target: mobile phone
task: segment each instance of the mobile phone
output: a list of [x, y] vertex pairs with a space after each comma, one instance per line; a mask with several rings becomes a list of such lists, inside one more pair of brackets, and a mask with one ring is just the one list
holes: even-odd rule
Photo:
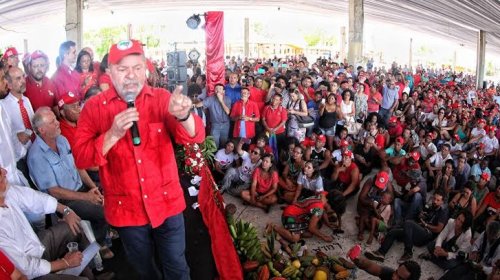
[[263, 68], [259, 68], [257, 72], [259, 74], [265, 74], [265, 70]]
[[288, 68], [288, 65], [286, 64], [282, 64], [282, 68]]
[[251, 144], [251, 139], [249, 138], [243, 138], [243, 142], [246, 144]]

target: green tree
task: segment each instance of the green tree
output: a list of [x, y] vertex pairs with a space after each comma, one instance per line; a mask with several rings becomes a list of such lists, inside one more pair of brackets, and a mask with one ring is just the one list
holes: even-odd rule
[[92, 30], [84, 33], [83, 36], [84, 45], [93, 47], [94, 51], [96, 57], [102, 58], [105, 54], [109, 52], [111, 45], [121, 39], [127, 38], [127, 32], [125, 26], [119, 26], [115, 27], [105, 27], [98, 30]]

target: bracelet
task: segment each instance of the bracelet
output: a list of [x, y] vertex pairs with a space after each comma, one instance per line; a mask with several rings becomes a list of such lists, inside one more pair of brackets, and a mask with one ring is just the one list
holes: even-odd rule
[[183, 122], [187, 120], [188, 120], [191, 115], [191, 112], [189, 112], [186, 117], [182, 118], [183, 119], [177, 118], [176, 118], [178, 122]]
[[65, 260], [65, 258], [60, 259], [63, 260], [67, 267], [68, 269], [70, 266], [67, 260]]

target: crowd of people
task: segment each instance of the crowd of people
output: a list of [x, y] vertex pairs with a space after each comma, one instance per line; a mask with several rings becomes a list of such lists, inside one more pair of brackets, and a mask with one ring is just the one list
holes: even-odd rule
[[[157, 279], [159, 270], [154, 263], [152, 246], [159, 250], [163, 279], [188, 279], [189, 270], [184, 258], [184, 222], [181, 214], [185, 206], [177, 174], [172, 174], [175, 163], [171, 137], [178, 143], [199, 143], [210, 134], [218, 147], [213, 172], [221, 193], [242, 198], [243, 203], [260, 208], [267, 214], [273, 206], [282, 209], [281, 223], [269, 222], [267, 230], [274, 229], [287, 244], [313, 235], [329, 243], [334, 238], [320, 227], [325, 224], [332, 232], [343, 234], [342, 216], [348, 204], [356, 204], [357, 216], [355, 222], [358, 228], [357, 242], [380, 242], [379, 250], [364, 253], [368, 259], [382, 261], [396, 240], [405, 243], [398, 270], [383, 269], [363, 257], [353, 258], [360, 267], [385, 280], [398, 273], [400, 279], [419, 279], [421, 270], [413, 260], [413, 246], [427, 246], [428, 251], [418, 257], [432, 262], [447, 271], [443, 277], [469, 276], [492, 279], [498, 270], [500, 226], [499, 140], [500, 136], [500, 87], [493, 84], [476, 90], [474, 76], [443, 69], [410, 68], [393, 63], [391, 67], [358, 66], [323, 58], [310, 62], [303, 56], [252, 60], [229, 57], [225, 60], [227, 78], [208, 92], [203, 68], [189, 62], [186, 98], [178, 87], [171, 95], [159, 87], [163, 78], [159, 67], [146, 59], [139, 41], [127, 40], [115, 44], [100, 62], [95, 61], [91, 47], [78, 51], [73, 41], [61, 43], [55, 74], [47, 78], [49, 58], [40, 50], [24, 55], [21, 61], [15, 47], [5, 50], [0, 67], [0, 132], [1, 152], [0, 211], [3, 221], [23, 221], [0, 228], [0, 255], [1, 266], [9, 260], [15, 265], [8, 271], [19, 278], [67, 279], [56, 272], [81, 265], [82, 252], [67, 253], [64, 248], [69, 241], [79, 241], [83, 249], [89, 243], [81, 233], [80, 219], [90, 221], [102, 258], [113, 258], [110, 240], [120, 236], [129, 261], [143, 279]], [[136, 125], [144, 143], [137, 147], [127, 130]], [[62, 220], [45, 218], [56, 211]], [[93, 273], [87, 270], [82, 276], [93, 279]]]

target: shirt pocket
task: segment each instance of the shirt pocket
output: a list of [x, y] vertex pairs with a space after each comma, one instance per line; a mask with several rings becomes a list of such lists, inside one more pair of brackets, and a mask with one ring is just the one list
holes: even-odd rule
[[162, 138], [166, 137], [165, 132], [165, 128], [164, 124], [160, 122], [161, 123], [152, 123], [148, 124], [149, 133], [148, 138], [149, 136], [149, 141], [148, 146], [151, 147], [157, 147], [161, 144], [162, 140]]

